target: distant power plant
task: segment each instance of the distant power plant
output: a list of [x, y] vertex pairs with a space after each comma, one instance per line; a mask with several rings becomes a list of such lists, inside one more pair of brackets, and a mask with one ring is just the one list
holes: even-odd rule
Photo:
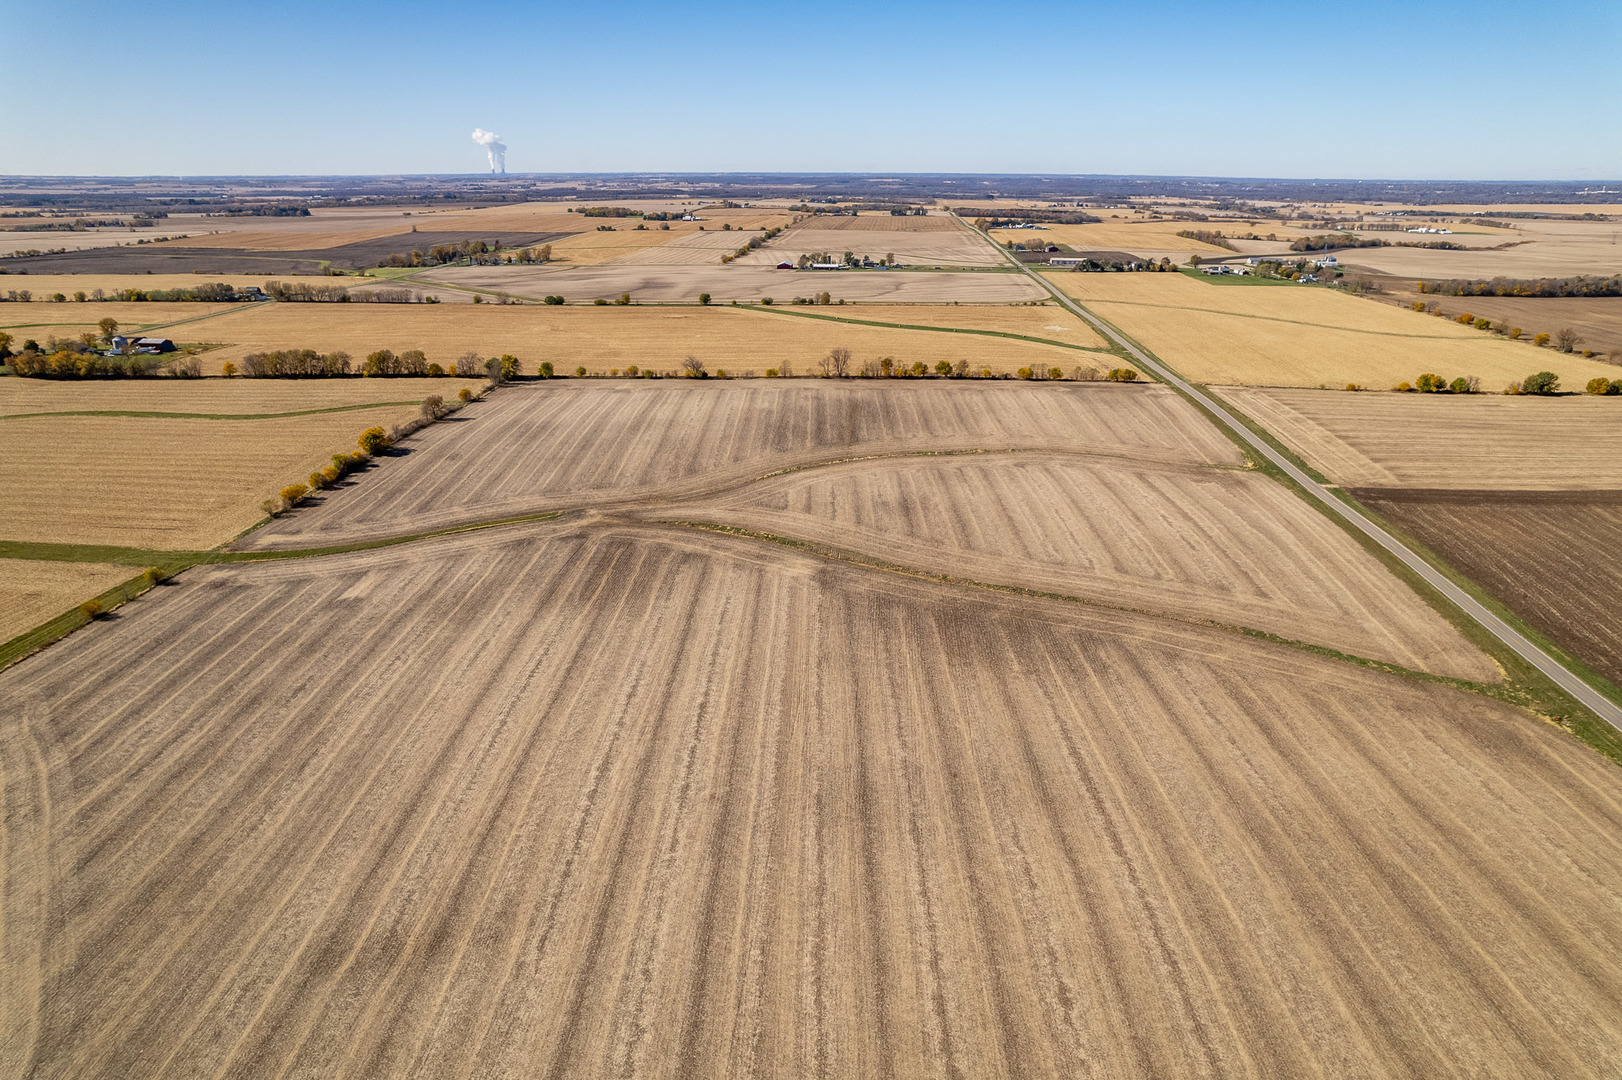
[[472, 139], [478, 144], [484, 147], [487, 153], [491, 173], [505, 173], [505, 156], [507, 147], [495, 133], [476, 127], [472, 134]]

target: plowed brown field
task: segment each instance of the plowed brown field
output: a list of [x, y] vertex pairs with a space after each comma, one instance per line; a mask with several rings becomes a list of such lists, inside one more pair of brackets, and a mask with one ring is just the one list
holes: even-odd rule
[[1496, 677], [1494, 665], [1411, 591], [1394, 587], [1384, 567], [1313, 508], [1264, 475], [1197, 466], [1135, 464], [1129, 460], [1037, 453], [873, 460], [799, 472], [748, 486], [717, 498], [649, 511], [650, 516], [727, 524], [831, 545], [906, 566], [1165, 614], [1242, 625], [1440, 674], [1487, 681]]
[[1463, 491], [1356, 489], [1358, 499], [1401, 526], [1545, 634], [1618, 685], [1622, 684], [1622, 560], [1616, 558], [1622, 535], [1622, 491]]
[[702, 494], [780, 469], [838, 458], [910, 452], [1017, 448], [1112, 452], [1156, 460], [1238, 464], [1236, 449], [1170, 391], [1159, 386], [792, 380], [634, 382], [590, 380], [513, 386], [459, 414], [458, 423], [434, 425], [406, 445], [412, 453], [377, 470], [363, 483], [257, 531], [243, 541], [252, 548], [297, 548], [384, 535], [408, 534], [450, 524], [563, 508], [609, 505], [637, 498]]
[[0, 676], [0, 828], [4, 829], [0, 1066], [29, 1077], [359, 1076], [1232, 1077], [1605, 1077], [1621, 1057], [1622, 783], [1616, 768], [1548, 724], [1492, 701], [1209, 629], [909, 579], [715, 535], [565, 523], [320, 560], [204, 569]]

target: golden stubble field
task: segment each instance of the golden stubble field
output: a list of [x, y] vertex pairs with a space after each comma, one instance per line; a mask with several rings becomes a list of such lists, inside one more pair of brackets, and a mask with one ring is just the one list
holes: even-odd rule
[[[0, 303], [0, 328], [13, 336], [12, 348], [18, 351], [25, 340], [35, 339], [43, 346], [52, 337], [77, 340], [84, 332], [99, 335], [99, 321], [110, 317], [117, 321], [121, 332], [139, 334], [148, 330], [158, 335], [178, 340], [190, 340], [199, 335], [206, 337], [207, 319], [248, 305], [187, 302], [48, 302], [36, 291], [35, 301], [27, 303]], [[212, 279], [197, 279], [193, 284]]]
[[[215, 372], [226, 361], [269, 348], [308, 347], [321, 351], [344, 350], [358, 359], [377, 349], [422, 349], [432, 361], [444, 363], [472, 350], [486, 356], [510, 353], [521, 358], [531, 374], [549, 360], [560, 374], [582, 367], [597, 375], [634, 366], [668, 372], [678, 370], [689, 354], [705, 362], [710, 371], [762, 373], [788, 365], [805, 375], [835, 346], [852, 350], [856, 365], [887, 355], [902, 363], [968, 360], [977, 373], [984, 366], [999, 374], [1027, 366], [1071, 368], [1079, 364], [1109, 367], [1108, 356], [1007, 338], [904, 330], [721, 306], [703, 307], [630, 306], [273, 304], [199, 324], [198, 335], [235, 344], [204, 354], [205, 371]], [[1075, 326], [1074, 320], [1049, 312], [1035, 325], [1015, 307], [993, 307], [990, 317], [968, 307], [921, 310], [863, 306], [815, 310], [863, 320], [952, 324], [959, 316], [970, 329], [1010, 326], [1012, 332], [1094, 348], [1103, 345], [1097, 336], [1081, 329], [1047, 330], [1046, 326]]]
[[137, 575], [139, 569], [114, 565], [0, 558], [0, 643], [8, 641]]
[[1568, 383], [1579, 385], [1596, 376], [1616, 377], [1616, 366], [1496, 337], [1453, 322], [1321, 288], [1211, 284], [1183, 274], [1113, 274], [1054, 271], [1047, 278], [1165, 360], [1182, 375], [1201, 383], [1341, 388], [1350, 383], [1383, 390], [1431, 371], [1450, 380], [1460, 375], [1478, 375], [1485, 390], [1497, 390], [1538, 370], [1556, 369]]
[[1274, 434], [1333, 481], [1347, 486], [1522, 490], [1622, 488], [1622, 400], [1612, 397], [1559, 398], [1351, 393], [1310, 390], [1217, 387], [1219, 393]]
[[8, 1066], [48, 1077], [244, 1075], [1214, 1077], [1332, 1075], [1353, 1063], [1370, 1075], [1602, 1077], [1622, 1052], [1622, 967], [1605, 943], [1622, 934], [1622, 786], [1616, 768], [1535, 717], [1490, 700], [1211, 629], [876, 572], [713, 533], [570, 521], [317, 560], [204, 569], [0, 676], [0, 798], [5, 799], [4, 1038]]
[[356, 439], [364, 427], [399, 423], [416, 416], [421, 398], [434, 392], [450, 400], [467, 381], [446, 379], [297, 381], [151, 380], [87, 384], [44, 384], [12, 377], [0, 381], [0, 406], [7, 414], [111, 409], [172, 412], [280, 412], [378, 402], [411, 402], [335, 413], [261, 419], [223, 420], [70, 415], [0, 417], [0, 458], [15, 464], [7, 500], [0, 507], [0, 540], [201, 550], [223, 544], [262, 518], [261, 503], [287, 484], [304, 481], [311, 470], [327, 465], [332, 454], [356, 450]]

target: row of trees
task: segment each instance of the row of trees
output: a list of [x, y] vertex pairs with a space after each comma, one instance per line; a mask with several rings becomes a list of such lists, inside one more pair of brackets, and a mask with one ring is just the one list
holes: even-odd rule
[[[60, 291], [52, 294], [45, 299], [55, 302], [100, 302], [104, 301], [129, 302], [228, 302], [242, 298], [235, 286], [217, 282], [200, 284], [186, 288], [145, 290], [134, 288], [107, 291], [100, 288], [88, 291], [78, 290], [70, 296]], [[31, 302], [34, 294], [29, 290], [8, 290], [0, 300], [18, 302]]]
[[1467, 280], [1419, 281], [1416, 286], [1419, 293], [1451, 296], [1556, 297], [1609, 297], [1622, 296], [1622, 274], [1605, 277], [1587, 275], [1559, 278], [1515, 279], [1500, 276], [1489, 280]]
[[[1529, 339], [1536, 347], [1547, 347], [1552, 343], [1558, 351], [1567, 355], [1576, 351], [1584, 344], [1584, 339], [1572, 327], [1562, 327], [1552, 334], [1540, 331]], [[1493, 332], [1512, 340], [1523, 340], [1524, 330], [1501, 322], [1494, 323], [1490, 318], [1467, 312], [1454, 317], [1455, 322], [1480, 330]], [[1414, 301], [1411, 305], [1412, 310], [1448, 318], [1436, 302]], [[1585, 357], [1593, 356], [1592, 350], [1584, 349], [1582, 353]]]

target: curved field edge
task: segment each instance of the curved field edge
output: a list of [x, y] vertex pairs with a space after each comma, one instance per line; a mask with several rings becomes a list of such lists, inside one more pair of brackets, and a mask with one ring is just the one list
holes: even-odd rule
[[[1114, 1076], [1311, 1075], [1354, 1053], [1377, 1072], [1600, 1075], [1622, 1028], [1605, 1007], [1622, 975], [1602, 946], [1619, 913], [1595, 902], [1615, 876], [1616, 774], [1516, 710], [1256, 642], [1215, 641], [1208, 630], [1009, 595], [944, 596], [935, 583], [830, 568], [741, 541], [559, 525], [530, 528], [548, 549], [493, 533], [317, 563], [207, 569], [132, 621], [70, 644], [60, 666], [7, 674], [8, 699], [55, 700], [72, 843], [75, 892], [56, 987], [140, 986], [140, 994], [50, 994], [36, 1047], [45, 1072], [159, 1076], [238, 1066], [317, 1074], [481, 1071], [638, 1076], [680, 1059], [706, 1075], [860, 1073], [877, 1061], [906, 1076], [950, 1060], [966, 1075], [1080, 1075], [1103, 1061]], [[495, 618], [514, 590], [536, 601], [524, 618]], [[1586, 1024], [1588, 1040], [1561, 1038], [1568, 1023]]]
[[[1441, 594], [1403, 562], [1313, 498], [1280, 469], [1255, 454], [1236, 432], [1192, 397], [1149, 372], [1144, 374], [1178, 394], [1236, 446], [1250, 466], [1277, 480], [1348, 533], [1494, 661], [1504, 673], [1504, 684], [1482, 692], [1522, 707], [1563, 729], [1618, 765], [1622, 765], [1622, 733], [1588, 709]], [[1588, 682], [1598, 692], [1622, 705], [1622, 691], [1553, 643], [1440, 558], [1360, 504], [1239, 408], [1208, 386], [1191, 381], [1151, 349], [1075, 297], [1068, 298], [1100, 324], [1218, 402], [1245, 427], [1338, 498], [1390, 532], [1431, 565], [1533, 643]]]

